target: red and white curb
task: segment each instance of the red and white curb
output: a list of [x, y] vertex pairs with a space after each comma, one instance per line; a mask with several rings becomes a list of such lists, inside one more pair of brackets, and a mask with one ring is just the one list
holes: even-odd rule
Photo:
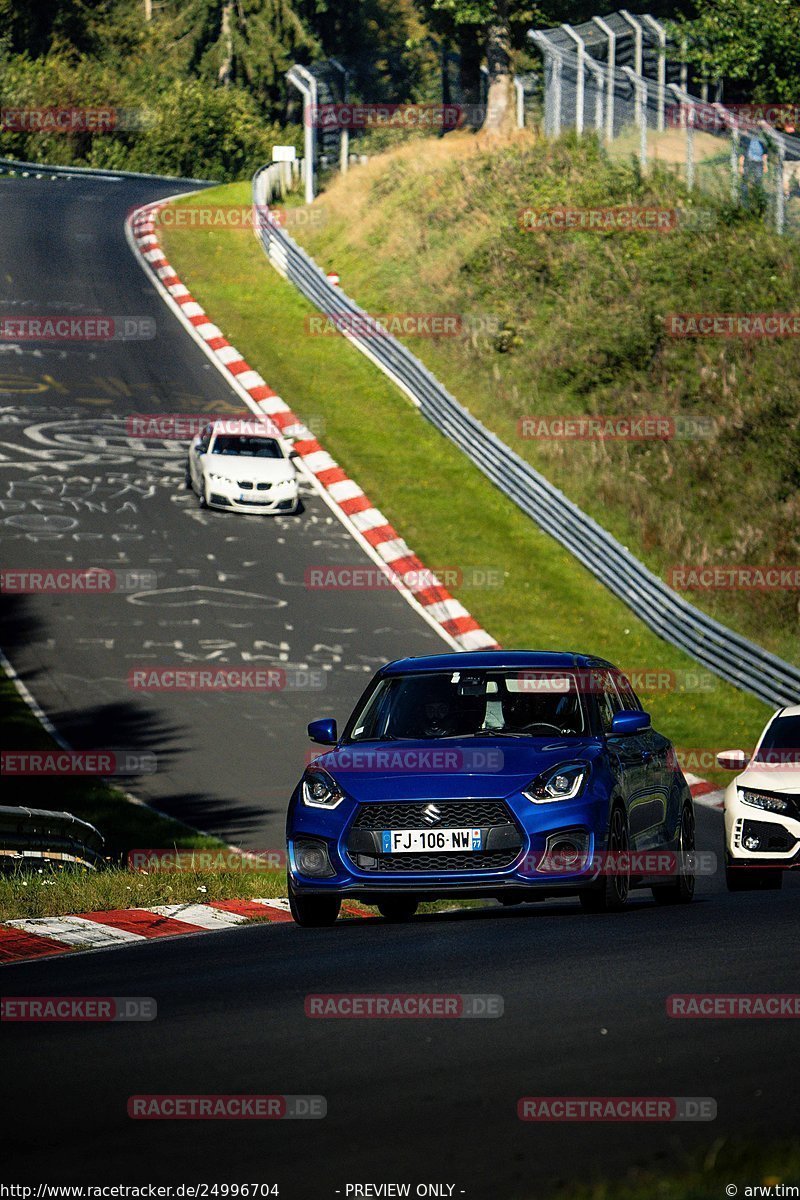
[[326, 452], [312, 433], [230, 343], [185, 286], [165, 256], [156, 232], [155, 213], [169, 201], [164, 200], [137, 210], [128, 221], [129, 243], [166, 301], [254, 413], [268, 417], [284, 437], [293, 439], [293, 446], [316, 488], [374, 561], [385, 569], [399, 591], [456, 650], [475, 650], [497, 648], [497, 643], [422, 563], [392, 525], [338, 463]]
[[724, 811], [724, 789], [715, 784], [709, 782], [689, 773], [684, 774], [695, 802], [719, 811]]
[[[51, 917], [16, 919], [0, 924], [0, 964], [53, 956], [76, 950], [90, 950], [145, 942], [153, 939], [224, 930], [244, 924], [256, 918], [272, 923], [293, 923], [286, 898], [243, 900], [219, 900], [206, 903], [179, 903]], [[375, 915], [357, 904], [344, 903], [341, 909], [346, 916], [359, 918]]]

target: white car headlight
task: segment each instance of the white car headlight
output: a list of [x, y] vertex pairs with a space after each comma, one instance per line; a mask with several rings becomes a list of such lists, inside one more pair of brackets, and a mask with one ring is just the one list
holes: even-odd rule
[[738, 787], [739, 797], [743, 803], [765, 811], [778, 812], [786, 812], [790, 806], [787, 800], [775, 795], [760, 792], [746, 788]]
[[234, 482], [226, 475], [211, 471], [209, 471], [208, 474], [210, 479], [220, 482], [228, 484]]
[[303, 778], [301, 785], [301, 797], [304, 804], [311, 807], [329, 809], [333, 809], [339, 805], [344, 798], [344, 794], [330, 775], [321, 768], [314, 768], [307, 771]]

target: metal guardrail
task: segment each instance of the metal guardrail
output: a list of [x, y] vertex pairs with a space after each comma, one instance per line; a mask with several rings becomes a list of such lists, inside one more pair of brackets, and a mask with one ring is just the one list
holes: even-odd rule
[[[407, 348], [391, 336], [365, 337], [349, 333], [345, 335], [418, 405], [423, 415], [454, 444], [512, 501], [564, 547], [659, 636], [683, 650], [720, 677], [775, 707], [800, 702], [800, 668], [783, 660], [726, 627], [682, 598], [575, 504], [470, 414]], [[272, 265], [324, 314], [368, 315], [338, 287], [329, 283], [325, 274], [280, 226], [258, 221], [258, 236]], [[260, 170], [253, 178], [253, 198], [256, 205], [266, 204]]]
[[0, 868], [8, 869], [41, 862], [73, 864], [95, 869], [104, 865], [104, 839], [96, 828], [67, 812], [54, 812], [23, 807], [0, 807]]
[[185, 183], [207, 186], [217, 186], [219, 181], [129, 171], [110, 168], [93, 168], [76, 166], [33, 163], [9, 158], [0, 158], [0, 174], [28, 176], [37, 174], [58, 175], [72, 175], [92, 177], [117, 177], [125, 179], [184, 184]]

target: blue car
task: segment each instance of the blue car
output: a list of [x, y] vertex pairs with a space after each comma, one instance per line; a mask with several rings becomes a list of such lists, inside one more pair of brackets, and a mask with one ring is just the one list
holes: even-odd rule
[[658, 903], [686, 903], [692, 899], [695, 816], [691, 794], [669, 739], [656, 732], [625, 675], [603, 659], [573, 653], [481, 651], [402, 659], [384, 666], [374, 676], [340, 735], [335, 719], [314, 720], [307, 728], [313, 742], [332, 748], [311, 762], [291, 797], [287, 821], [289, 901], [294, 919], [302, 926], [333, 925], [345, 897], [376, 906], [387, 920], [409, 919], [421, 901], [491, 896], [505, 905], [576, 893], [585, 909], [598, 913], [623, 909], [632, 887], [650, 887]]

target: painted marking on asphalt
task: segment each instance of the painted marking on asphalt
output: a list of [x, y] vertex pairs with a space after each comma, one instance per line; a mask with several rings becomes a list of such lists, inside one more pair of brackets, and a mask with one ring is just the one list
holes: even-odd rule
[[141, 934], [119, 928], [98, 924], [96, 920], [107, 917], [104, 912], [84, 916], [70, 916], [12, 920], [6, 925], [31, 934], [39, 933], [69, 946], [98, 946], [127, 943], [144, 940]]
[[292, 922], [291, 915], [285, 910], [277, 906], [277, 902], [271, 899], [257, 899], [255, 900], [223, 900], [211, 902], [212, 907], [217, 908], [222, 911], [235, 913], [248, 918], [263, 918], [266, 914], [272, 922]]
[[173, 936], [184, 933], [197, 933], [197, 926], [143, 909], [130, 909], [80, 914], [86, 921], [98, 924], [101, 928], [107, 928], [115, 932], [145, 938], [155, 938]]
[[33, 958], [67, 953], [68, 949], [64, 944], [53, 939], [14, 928], [0, 927], [0, 963], [4, 963]]
[[208, 930], [215, 930], [238, 926], [246, 922], [248, 918], [245, 915], [223, 910], [209, 904], [191, 903], [189, 904], [173, 904], [150, 906], [147, 911], [169, 918], [176, 918], [182, 922]]

